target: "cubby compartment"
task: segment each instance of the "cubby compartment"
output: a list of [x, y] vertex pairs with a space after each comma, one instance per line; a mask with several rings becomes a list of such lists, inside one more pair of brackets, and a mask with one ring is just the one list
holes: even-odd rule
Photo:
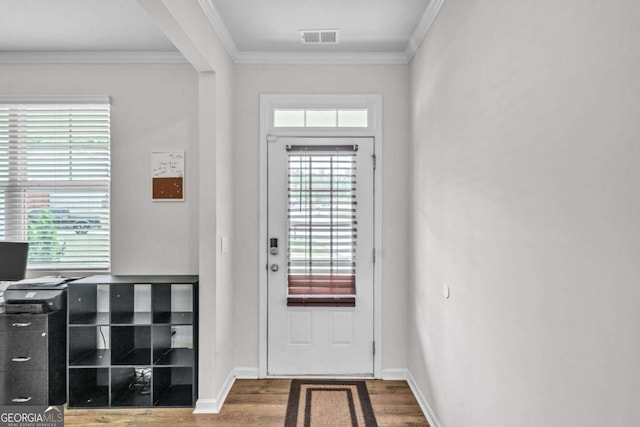
[[193, 330], [192, 326], [176, 325], [153, 325], [153, 361], [154, 365], [169, 366], [192, 366], [194, 361], [193, 340]]
[[96, 325], [94, 326], [73, 326], [69, 328], [69, 332], [68, 360], [69, 366], [109, 366], [111, 362], [110, 353], [110, 331], [108, 325]]
[[112, 346], [111, 351], [111, 365], [151, 365], [151, 331], [150, 326], [119, 326], [111, 325]]
[[151, 324], [151, 284], [113, 284], [110, 289], [111, 321], [112, 324], [132, 324], [136, 325], [145, 324]]
[[145, 367], [111, 367], [111, 406], [150, 406], [152, 402], [151, 398], [152, 386], [152, 369], [149, 365]]
[[68, 367], [68, 400], [70, 408], [97, 407], [140, 407], [163, 406], [168, 407], [193, 406], [197, 400], [198, 288], [198, 276], [92, 276], [69, 283]]
[[69, 316], [68, 321], [70, 325], [91, 325], [96, 324], [107, 325], [110, 323], [109, 308], [109, 287], [104, 285], [95, 284], [79, 287], [69, 287], [68, 292], [68, 310]]
[[192, 286], [188, 285], [174, 284], [163, 284], [152, 287], [152, 299], [153, 323], [160, 324], [184, 324], [189, 325], [193, 323], [193, 291]]
[[69, 368], [69, 383], [68, 406], [80, 408], [96, 408], [109, 407], [109, 368]]
[[191, 405], [193, 393], [193, 369], [189, 367], [154, 367], [153, 372], [153, 376], [154, 380], [153, 387], [154, 405], [166, 407], [175, 406], [187, 406]]

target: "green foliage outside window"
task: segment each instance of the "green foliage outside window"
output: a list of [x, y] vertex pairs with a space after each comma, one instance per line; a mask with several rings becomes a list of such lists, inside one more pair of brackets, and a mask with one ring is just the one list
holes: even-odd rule
[[47, 209], [43, 209], [37, 213], [29, 216], [28, 223], [29, 259], [30, 263], [37, 264], [55, 264], [60, 260], [64, 253], [65, 249], [65, 245], [58, 240], [58, 230], [54, 221], [54, 215]]

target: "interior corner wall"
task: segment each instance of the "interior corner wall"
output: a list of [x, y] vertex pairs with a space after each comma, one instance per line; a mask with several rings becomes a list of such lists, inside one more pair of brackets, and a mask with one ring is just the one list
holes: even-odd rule
[[233, 247], [233, 205], [232, 201], [234, 184], [232, 177], [233, 121], [233, 65], [223, 50], [219, 50], [213, 61], [216, 65], [215, 71], [199, 73], [200, 135], [200, 183], [199, 195], [200, 233], [198, 237], [200, 250], [200, 292], [199, 305], [200, 309], [199, 328], [200, 343], [199, 354], [199, 395], [196, 410], [202, 412], [217, 412], [225, 399], [235, 366], [233, 359], [235, 344], [233, 316], [234, 296], [233, 259], [229, 250], [222, 247], [223, 238], [227, 247]]
[[216, 345], [216, 327], [206, 327], [216, 323], [217, 310], [216, 285], [217, 259], [218, 255], [216, 241], [217, 219], [216, 158], [216, 99], [216, 75], [212, 72], [207, 73], [199, 73], [199, 168], [200, 172], [199, 181], [199, 212], [200, 232], [198, 240], [199, 244], [199, 332], [198, 353], [199, 357], [198, 388], [198, 405], [205, 399], [214, 402], [218, 391], [215, 383], [216, 373], [215, 365]]
[[[111, 241], [112, 273], [117, 274], [198, 274], [198, 223], [197, 219], [198, 157], [198, 87], [197, 74], [190, 65], [41, 65], [0, 65], [0, 94], [16, 96], [76, 96], [107, 95], [111, 97]], [[185, 150], [186, 156], [185, 202], [153, 202], [151, 198], [150, 159], [152, 150]]]
[[383, 331], [382, 363], [384, 369], [406, 369], [405, 341], [408, 270], [408, 215], [407, 208], [409, 193], [402, 190], [408, 188], [409, 100], [408, 66], [268, 65], [237, 65], [235, 72], [234, 108], [235, 126], [233, 161], [235, 193], [234, 204], [235, 235], [233, 247], [235, 287], [235, 366], [258, 372], [259, 360], [259, 287], [259, 249], [264, 246], [259, 243], [259, 164], [260, 94], [383, 94], [383, 145], [382, 162], [383, 190], [382, 246], [379, 260], [383, 263], [383, 299], [382, 303]]
[[215, 246], [218, 253], [216, 265], [216, 365], [217, 377], [215, 383], [219, 391], [230, 385], [229, 381], [235, 367], [234, 353], [237, 337], [234, 332], [235, 328], [234, 309], [236, 294], [236, 283], [233, 270], [234, 259], [232, 250], [237, 244], [233, 238], [234, 217], [233, 198], [235, 192], [234, 169], [232, 155], [235, 139], [233, 126], [234, 122], [234, 66], [225, 54], [225, 61], [219, 61], [216, 71], [216, 213], [216, 233]]
[[[640, 418], [640, 392], [640, 285], [640, 195], [639, 191], [640, 127], [640, 3], [629, 0], [597, 1], [593, 0], [481, 1], [447, 0], [410, 66], [411, 80], [413, 197], [412, 220], [413, 229], [408, 364], [416, 384], [441, 426], [635, 426]], [[450, 287], [450, 298], [444, 298], [443, 285]]]

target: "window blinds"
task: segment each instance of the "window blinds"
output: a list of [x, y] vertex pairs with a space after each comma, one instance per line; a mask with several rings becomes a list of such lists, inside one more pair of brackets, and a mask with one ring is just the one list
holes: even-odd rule
[[106, 97], [104, 102], [87, 104], [81, 103], [60, 104], [56, 103], [0, 103], [0, 240], [29, 241], [29, 268], [58, 269], [108, 269], [110, 264], [110, 108]]
[[356, 170], [355, 159], [357, 146], [320, 147], [316, 146], [294, 146], [288, 148], [288, 305], [330, 305], [355, 306], [356, 286], [355, 279], [356, 269], [355, 260], [357, 233], [356, 208]]

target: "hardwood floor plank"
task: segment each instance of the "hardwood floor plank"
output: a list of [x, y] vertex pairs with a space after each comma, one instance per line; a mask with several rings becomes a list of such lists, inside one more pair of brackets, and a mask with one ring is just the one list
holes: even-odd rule
[[[249, 426], [282, 427], [284, 423], [291, 380], [287, 379], [263, 379], [259, 380], [236, 380], [219, 414], [193, 414], [193, 408], [149, 408], [141, 409], [125, 408], [103, 409], [65, 409], [65, 426], [102, 427], [106, 426], [127, 427], [146, 427], [173, 426], [177, 427], [198, 426], [234, 427]], [[428, 427], [427, 421], [410, 389], [405, 381], [366, 380], [367, 387], [379, 426], [415, 426]]]

